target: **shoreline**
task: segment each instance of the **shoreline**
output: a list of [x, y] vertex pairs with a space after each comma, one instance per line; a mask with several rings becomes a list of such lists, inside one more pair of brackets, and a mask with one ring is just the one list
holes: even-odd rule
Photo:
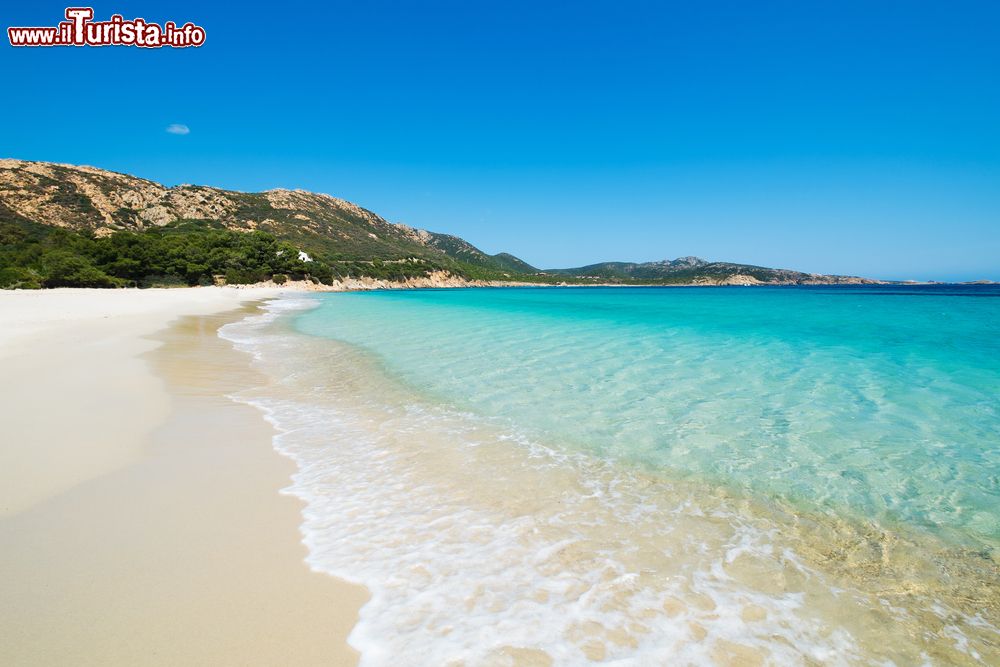
[[[457, 655], [486, 663], [498, 656], [580, 663], [649, 650], [682, 662], [725, 662], [730, 649], [742, 658], [731, 663], [827, 661], [837, 652], [914, 658], [905, 637], [911, 632], [927, 634], [926, 649], [950, 664], [969, 664], [947, 638], [961, 636], [985, 656], [991, 652], [976, 628], [977, 604], [992, 608], [990, 565], [974, 554], [887, 523], [869, 524], [866, 515], [828, 515], [821, 509], [749, 494], [720, 484], [661, 477], [583, 453], [575, 455], [475, 415], [475, 408], [448, 406], [446, 390], [422, 394], [427, 376], [403, 376], [406, 366], [385, 366], [384, 353], [407, 345], [392, 327], [378, 328], [391, 313], [351, 307], [344, 301], [330, 319], [346, 325], [324, 337], [304, 320], [299, 327], [281, 326], [290, 304], [272, 304], [276, 318], [234, 325], [231, 340], [256, 358], [255, 367], [284, 382], [244, 394], [279, 428], [278, 447], [300, 463], [292, 492], [309, 503], [304, 526], [313, 566], [336, 576], [369, 583], [373, 594], [351, 639], [374, 664], [413, 649], [441, 664]], [[449, 371], [469, 379], [448, 360], [470, 353], [459, 340], [444, 338], [440, 328], [416, 326], [413, 312], [392, 312], [414, 341], [436, 340]], [[632, 627], [595, 602], [613, 596], [616, 613], [630, 608]], [[638, 573], [643, 585], [632, 588], [630, 575], [598, 580], [607, 573]], [[561, 624], [566, 618], [589, 619], [586, 628]], [[455, 321], [454, 331], [475, 331], [472, 322]], [[502, 332], [485, 358], [506, 347]], [[852, 603], [839, 597], [843, 589], [858, 592]], [[836, 637], [812, 631], [821, 626], [836, 629]], [[435, 352], [415, 343], [425, 357]], [[885, 603], [905, 612], [889, 614]]]
[[[242, 294], [253, 292], [263, 296], [292, 293], [331, 293], [433, 289], [502, 288], [646, 288], [805, 287], [976, 287], [1000, 285], [1000, 282], [984, 281], [951, 282], [931, 281], [924, 282], [867, 280], [856, 282], [730, 282], [726, 281], [710, 283], [553, 283], [469, 280], [455, 277], [439, 280], [432, 277], [399, 281], [365, 278], [336, 281], [331, 285], [306, 281], [290, 281], [280, 284], [269, 281], [262, 283], [203, 286], [135, 288], [84, 288], [72, 287], [44, 288], [36, 290], [0, 289], [0, 294], [62, 293], [67, 294], [92, 292], [97, 293], [147, 293], [238, 292]], [[0, 330], [0, 345], [4, 344], [6, 331]], [[5, 303], [0, 295], [0, 308]]]
[[[0, 586], [8, 604], [0, 609], [0, 664], [356, 664], [358, 647], [370, 662], [385, 659], [384, 641], [396, 640], [395, 655], [412, 649], [413, 631], [426, 629], [421, 655], [444, 649], [434, 637], [466, 638], [466, 649], [506, 659], [546, 643], [551, 651], [531, 654], [541, 660], [578, 651], [595, 661], [645, 645], [705, 661], [712, 644], [750, 660], [776, 650], [764, 637], [787, 631], [783, 646], [835, 650], [823, 634], [809, 634], [817, 622], [841, 629], [874, 655], [912, 655], [897, 640], [883, 647], [878, 628], [901, 622], [874, 603], [845, 607], [829, 591], [850, 589], [908, 611], [907, 631], [928, 634], [927, 648], [948, 663], [965, 664], [965, 649], [946, 643], [951, 631], [987, 656], [979, 610], [995, 609], [990, 562], [977, 552], [909, 539], [902, 533], [839, 520], [828, 523], [784, 505], [773, 516], [751, 504], [679, 484], [651, 489], [641, 474], [623, 488], [618, 472], [588, 465], [530, 468], [505, 433], [449, 412], [398, 410], [413, 403], [406, 389], [323, 339], [272, 337], [258, 350], [246, 349], [218, 329], [258, 311], [285, 309], [270, 297], [303, 296], [303, 290], [208, 288], [185, 290], [84, 290], [0, 293], [0, 312], [12, 325], [0, 332], [0, 367], [10, 388], [0, 409]], [[677, 634], [659, 636], [614, 625], [580, 596], [560, 598], [561, 583], [571, 573], [577, 590], [604, 591], [590, 545], [611, 545], [624, 554], [616, 567], [648, 577], [641, 590], [619, 577], [608, 589], [625, 601], [638, 591], [667, 599], [646, 609]], [[493, 604], [499, 598], [585, 611], [597, 625], [559, 630], [559, 637], [505, 635], [486, 646], [461, 609], [524, 630], [530, 627]], [[734, 560], [719, 560], [724, 580], [713, 582], [701, 552], [670, 536], [700, 536], [716, 555], [747, 538], [754, 548]], [[583, 526], [602, 527], [565, 551], [565, 516], [547, 514], [575, 496]], [[650, 527], [633, 562], [634, 525], [614, 518], [634, 515], [628, 498], [640, 498]], [[248, 394], [308, 404], [279, 419], [258, 404], [236, 398]], [[590, 503], [580, 489], [630, 488], [620, 506]], [[330, 456], [330, 426], [352, 412], [359, 421], [340, 434], [336, 456]], [[441, 582], [440, 608], [429, 614], [419, 596], [428, 593], [428, 582]], [[781, 605], [787, 592], [813, 600], [800, 617]], [[542, 581], [553, 572], [561, 573], [525, 600], [513, 581]], [[398, 591], [414, 591], [413, 606], [386, 601], [386, 580]], [[800, 555], [790, 565], [772, 558], [775, 545]], [[914, 599], [914, 591], [948, 610], [948, 617]], [[712, 511], [672, 514], [689, 500]], [[515, 525], [528, 530], [513, 541], [501, 539]], [[508, 554], [499, 571], [485, 555]], [[553, 628], [578, 612], [550, 615]], [[656, 526], [676, 526], [652, 544]], [[872, 624], [855, 623], [858, 611], [871, 614]], [[783, 539], [758, 542], [773, 528]], [[720, 625], [718, 607], [736, 624]]]
[[134, 290], [64, 290], [0, 297], [0, 311], [10, 323], [0, 336], [0, 366], [11, 390], [0, 410], [0, 584], [6, 603], [1, 610], [0, 662], [7, 664], [355, 664], [359, 656], [345, 641], [368, 594], [364, 588], [309, 569], [300, 531], [302, 504], [284, 493], [296, 465], [272, 448], [273, 429], [256, 409], [230, 400], [226, 394], [261, 380], [246, 357], [217, 335], [218, 327], [251, 313], [252, 303], [280, 294], [279, 290], [200, 289], [160, 290], [136, 298]]

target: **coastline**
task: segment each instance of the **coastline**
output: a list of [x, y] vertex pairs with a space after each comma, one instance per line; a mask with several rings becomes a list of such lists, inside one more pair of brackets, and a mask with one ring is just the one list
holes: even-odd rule
[[[0, 664], [356, 664], [355, 646], [377, 664], [405, 651], [446, 661], [449, 649], [499, 660], [604, 659], [636, 650], [732, 665], [838, 655], [913, 656], [904, 638], [917, 631], [927, 634], [926, 650], [946, 663], [969, 664], [965, 657], [992, 653], [977, 606], [995, 610], [991, 568], [978, 554], [848, 522], [804, 521], [791, 505], [771, 511], [686, 483], [661, 484], [587, 458], [554, 458], [535, 469], [509, 441], [520, 437], [417, 399], [391, 377], [382, 375], [346, 342], [290, 335], [281, 326], [255, 325], [254, 311], [283, 311], [295, 304], [263, 300], [304, 289], [256, 287], [153, 290], [68, 290], [0, 294], [0, 313], [10, 325], [0, 335], [0, 365], [9, 388], [0, 413], [0, 586], [8, 604], [0, 610]], [[605, 594], [637, 606], [639, 625], [620, 624], [593, 603]], [[849, 588], [908, 611], [905, 624], [875, 604], [842, 605], [831, 592]], [[528, 606], [551, 620], [533, 625], [502, 616], [498, 598]], [[609, 569], [595, 568], [590, 544], [629, 555]], [[249, 347], [218, 331], [228, 323], [265, 337]], [[567, 550], [565, 502], [579, 498], [573, 548]], [[508, 628], [499, 640], [483, 642], [477, 619]], [[475, 326], [503, 332], [482, 318], [454, 329], [481, 341]], [[590, 502], [593, 488], [625, 490], [608, 504]], [[431, 292], [411, 297], [491, 297], [489, 290], [449, 295]], [[339, 318], [372, 333], [372, 324], [347, 312]], [[337, 455], [330, 456], [330, 429], [340, 424]], [[618, 519], [645, 515], [649, 530]], [[439, 606], [428, 611], [426, 596], [432, 583]], [[670, 632], [650, 635], [648, 617]], [[643, 572], [643, 587], [632, 587], [631, 571]], [[587, 624], [562, 627], [562, 620], [587, 617]], [[526, 531], [517, 540], [503, 540], [517, 525]], [[707, 511], [673, 513], [689, 502]], [[432, 330], [413, 340], [447, 340]], [[540, 587], [525, 598], [524, 580]], [[273, 411], [284, 400], [292, 410]], [[656, 527], [675, 526], [660, 537]]]
[[252, 303], [280, 294], [279, 289], [200, 289], [190, 290], [84, 290], [3, 293], [0, 304], [7, 325], [0, 336], [0, 363], [8, 389], [0, 414], [0, 580], [6, 604], [0, 610], [0, 662], [7, 664], [355, 664], [358, 656], [345, 642], [368, 593], [361, 587], [309, 570], [299, 532], [302, 504], [279, 491], [287, 485], [295, 466], [272, 448], [273, 430], [254, 408], [231, 401], [226, 394], [260, 380], [245, 357], [216, 335], [219, 327], [248, 313]]
[[[749, 487], [674, 469], [714, 449], [697, 445], [698, 431], [681, 421], [672, 435], [687, 447], [679, 461], [654, 464], [650, 476], [617, 453], [592, 455], [578, 448], [606, 422], [588, 420], [621, 393], [621, 383], [586, 392], [589, 377], [623, 377], [644, 396], [655, 396], [660, 377], [674, 377], [679, 390], [666, 402], [643, 401], [643, 413], [693, 415], [709, 429], [744, 422], [749, 444], [771, 405], [807, 424], [845, 424], [823, 412], [856, 409], [827, 395], [812, 406], [752, 401], [758, 389], [782, 402], [841, 381], [827, 370], [852, 361], [833, 357], [787, 387], [755, 384], [770, 373], [769, 364], [744, 363], [735, 383], [729, 347], [711, 330], [673, 339], [675, 353], [657, 363], [642, 345], [642, 326], [623, 345], [601, 348], [617, 311], [642, 312], [634, 301], [614, 309], [619, 294], [473, 290], [349, 296], [325, 299], [300, 317], [285, 318], [294, 302], [268, 303], [269, 314], [230, 325], [222, 334], [255, 357], [254, 367], [279, 381], [240, 396], [265, 411], [280, 433], [275, 445], [300, 464], [290, 491], [308, 503], [303, 526], [312, 567], [368, 585], [373, 595], [350, 639], [372, 664], [443, 664], [458, 657], [475, 664], [517, 657], [572, 663], [639, 656], [702, 664], [916, 662], [922, 653], [947, 664], [975, 664], [968, 656], [990, 656], [995, 566], [981, 554], [898, 525], [889, 514], [836, 512], [798, 502], [820, 488], [855, 508], [846, 482], [829, 487], [813, 478], [802, 495], [794, 488]], [[754, 314], [772, 312], [766, 301], [787, 297], [762, 290], [754, 303], [733, 292], [706, 323], [732, 312], [734, 329], [762, 359], [777, 360], [787, 348], [777, 334], [762, 348]], [[562, 320], [546, 326], [564, 297], [570, 301], [593, 298], [591, 320]], [[908, 299], [879, 305], [883, 333], [896, 308], [925, 307]], [[649, 291], [634, 298], [687, 300], [687, 294]], [[805, 341], [807, 357], [830, 341], [818, 335]], [[644, 378], [632, 372], [637, 356], [650, 373]], [[705, 393], [722, 396], [723, 402], [698, 405]], [[722, 293], [690, 295], [717, 305]], [[839, 306], [839, 295], [825, 303], [854, 313], [855, 303]], [[521, 373], [534, 364], [540, 370], [526, 382]], [[634, 413], [618, 402], [614, 419]], [[420, 655], [420, 663], [397, 658], [403, 654]], [[828, 309], [811, 311], [829, 323]], [[508, 410], [491, 419], [494, 404]], [[551, 411], [563, 426], [543, 419]], [[875, 368], [879, 381], [895, 382]], [[808, 303], [790, 306], [809, 313]]]
[[[313, 283], [309, 281], [289, 281], [281, 285], [270, 281], [247, 285], [233, 285], [230, 289], [279, 289], [297, 292], [335, 292], [412, 290], [419, 289], [480, 288], [644, 288], [764, 287], [912, 287], [931, 286], [972, 287], [1000, 284], [992, 281], [943, 282], [939, 281], [897, 281], [866, 279], [854, 281], [765, 282], [742, 279], [742, 275], [714, 282], [660, 283], [588, 282], [582, 283], [556, 282], [540, 282], [471, 280], [444, 274], [434, 274], [423, 278], [413, 278], [402, 281], [385, 280], [366, 277], [336, 280], [330, 285]], [[201, 289], [197, 288], [173, 288], [178, 289]]]

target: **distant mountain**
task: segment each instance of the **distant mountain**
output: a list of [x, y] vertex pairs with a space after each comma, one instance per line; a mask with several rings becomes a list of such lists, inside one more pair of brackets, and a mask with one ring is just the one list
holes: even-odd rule
[[876, 283], [880, 281], [848, 276], [837, 276], [813, 274], [784, 269], [778, 269], [726, 262], [710, 262], [697, 257], [685, 256], [677, 259], [643, 263], [607, 262], [569, 269], [547, 269], [544, 273], [622, 283], [735, 285], [772, 284], [845, 284]]
[[[463, 239], [453, 235], [430, 232], [416, 229], [410, 230], [419, 237], [422, 243], [443, 253], [460, 262], [490, 270], [511, 273], [538, 273], [537, 269], [509, 253], [501, 253], [494, 255], [487, 254]], [[401, 225], [397, 225], [405, 229], [412, 229]]]
[[299, 246], [303, 251], [331, 262], [424, 260], [431, 269], [449, 269], [460, 275], [490, 272], [500, 274], [530, 266], [507, 254], [492, 257], [458, 237], [433, 233], [389, 222], [371, 211], [337, 197], [298, 190], [275, 189], [260, 193], [247, 193], [193, 185], [167, 187], [155, 182], [124, 174], [88, 167], [5, 159], [0, 161], [0, 221], [26, 221], [105, 237], [116, 231], [143, 231], [170, 225], [212, 227], [238, 231], [265, 231]]
[[582, 276], [592, 276], [613, 279], [657, 280], [683, 269], [693, 269], [708, 265], [707, 261], [697, 257], [688, 256], [671, 260], [643, 263], [613, 262], [606, 262], [568, 269], [547, 269], [546, 273]]
[[[468, 279], [581, 284], [601, 283], [706, 284], [807, 283], [862, 282], [863, 279], [816, 275], [777, 269], [707, 261], [694, 257], [642, 264], [611, 262], [569, 269], [540, 270], [509, 253], [489, 255], [460, 237], [391, 223], [375, 213], [343, 199], [300, 190], [275, 189], [256, 194], [195, 185], [166, 186], [145, 179], [93, 167], [4, 159], [0, 160], [0, 238], [7, 247], [0, 247], [0, 269], [17, 276], [32, 275], [39, 284], [48, 284], [39, 254], [48, 248], [46, 240], [55, 229], [98, 241], [118, 233], [200, 235], [197, 243], [184, 243], [198, 250], [197, 261], [188, 257], [187, 281], [204, 280], [205, 274], [232, 267], [228, 274], [250, 280], [281, 264], [281, 270], [305, 273], [305, 268], [248, 256], [274, 241], [255, 241], [257, 249], [241, 248], [241, 259], [220, 260], [210, 246], [221, 244], [227, 253], [238, 243], [226, 237], [202, 237], [212, 230], [228, 233], [266, 232], [280, 243], [310, 259], [313, 276], [374, 276], [392, 280], [441, 272]], [[93, 268], [115, 280], [141, 274], [143, 257], [117, 257], [117, 263], [105, 257], [108, 248], [74, 248], [73, 242], [59, 237], [67, 252], [82, 252], [87, 274]], [[184, 257], [159, 267], [158, 271], [183, 274]]]

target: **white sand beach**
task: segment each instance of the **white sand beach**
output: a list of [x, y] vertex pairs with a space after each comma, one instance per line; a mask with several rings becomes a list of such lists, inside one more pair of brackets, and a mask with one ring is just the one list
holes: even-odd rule
[[198, 288], [169, 290], [58, 290], [0, 293], [0, 371], [4, 384], [0, 414], [0, 665], [212, 664], [355, 664], [357, 657], [345, 640], [367, 595], [364, 589], [308, 570], [299, 531], [301, 505], [294, 498], [280, 494], [295, 466], [271, 449], [272, 429], [255, 409], [226, 399], [226, 394], [261, 380], [249, 367], [249, 360], [215, 335], [219, 325], [241, 316], [251, 302], [276, 295], [277, 289]]

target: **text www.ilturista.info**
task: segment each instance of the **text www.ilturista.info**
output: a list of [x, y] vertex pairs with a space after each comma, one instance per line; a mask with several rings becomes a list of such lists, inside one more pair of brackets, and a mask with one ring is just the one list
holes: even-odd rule
[[92, 21], [94, 13], [91, 7], [70, 7], [65, 10], [65, 20], [54, 27], [11, 27], [7, 29], [10, 44], [15, 47], [82, 46], [135, 46], [147, 48], [170, 47], [198, 47], [204, 44], [206, 36], [205, 29], [189, 22], [179, 27], [171, 20], [161, 26], [155, 23], [148, 23], [142, 18], [126, 20], [119, 14], [112, 15], [108, 21]]

